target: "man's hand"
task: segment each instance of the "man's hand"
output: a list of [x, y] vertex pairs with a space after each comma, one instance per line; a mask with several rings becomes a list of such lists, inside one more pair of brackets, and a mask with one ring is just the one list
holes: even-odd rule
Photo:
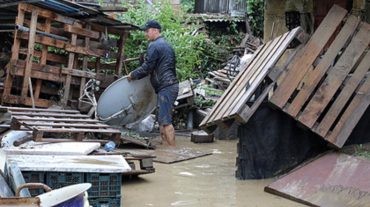
[[131, 75], [131, 73], [129, 73], [127, 77], [128, 81], [132, 81], [133, 79]]

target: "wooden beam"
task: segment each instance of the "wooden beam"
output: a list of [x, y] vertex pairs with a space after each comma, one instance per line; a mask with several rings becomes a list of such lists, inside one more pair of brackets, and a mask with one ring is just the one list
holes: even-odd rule
[[125, 47], [124, 45], [128, 34], [127, 33], [122, 33], [118, 42], [119, 45], [117, 46], [119, 47], [118, 51], [118, 55], [117, 59], [116, 66], [115, 74], [119, 77], [123, 76], [122, 75], [122, 69], [124, 57], [124, 51]]
[[31, 22], [29, 35], [28, 42], [28, 49], [26, 61], [26, 66], [24, 71], [23, 82], [22, 87], [21, 96], [26, 97], [28, 93], [29, 85], [33, 83], [30, 82], [30, 77], [33, 60], [33, 53], [35, 45], [36, 32], [36, 28], [38, 17], [38, 10], [34, 10], [33, 12], [32, 10]]
[[78, 22], [76, 19], [68, 17], [58, 14], [55, 12], [37, 7], [30, 4], [24, 3], [20, 3], [19, 6], [21, 10], [31, 13], [34, 11], [38, 11], [39, 15], [39, 16], [50, 19], [56, 21], [66, 24], [70, 24], [70, 25], [78, 23]]
[[[67, 56], [64, 56], [56, 54], [49, 52], [48, 53], [46, 58], [47, 60], [48, 61], [60, 64], [67, 64]], [[42, 57], [42, 52], [35, 50], [34, 52], [34, 56], [40, 58]], [[26, 55], [27, 53], [27, 49], [25, 48], [23, 48], [19, 50], [19, 54], [23, 54]]]
[[[21, 104], [29, 106], [32, 106], [32, 102], [31, 98], [27, 97], [22, 97], [14, 95], [4, 95], [3, 98], [4, 103], [15, 104]], [[50, 106], [52, 104], [51, 101], [43, 99], [36, 99], [34, 100], [35, 106], [40, 107], [46, 108]]]
[[99, 39], [100, 37], [100, 33], [95, 31], [93, 31], [90, 29], [86, 29], [78, 27], [71, 25], [65, 25], [64, 28], [65, 31], [71, 33], [86, 37], [94, 39]]
[[[48, 46], [44, 45], [43, 45], [40, 63], [42, 64], [40, 65], [46, 65], [47, 61], [48, 51]], [[34, 96], [36, 99], [39, 98], [40, 93], [42, 84], [42, 80], [38, 79], [37, 78], [35, 89]], [[51, 21], [50, 19], [46, 19], [45, 24], [45, 29], [44, 31], [49, 33], [51, 29]]]
[[[17, 38], [19, 33], [20, 33], [17, 29], [15, 32], [13, 45], [12, 48], [12, 53], [11, 60], [17, 60], [19, 57], [20, 39]], [[6, 78], [4, 82], [3, 96], [5, 96], [10, 95], [13, 81], [13, 78], [9, 71], [9, 69], [7, 69], [7, 73]], [[18, 6], [18, 15], [16, 19], [16, 24], [21, 25], [25, 24], [24, 23], [24, 19], [25, 15], [24, 11], [20, 9], [20, 6]], [[2, 101], [2, 103], [4, 99], [3, 97]]]
[[[69, 74], [68, 73], [65, 80], [64, 89], [64, 94], [62, 100], [62, 104], [67, 105], [67, 102], [69, 97], [70, 91], [71, 79], [71, 75]], [[70, 53], [69, 55], [68, 64], [68, 69], [73, 69], [73, 67], [75, 55], [74, 53]], [[72, 34], [71, 43], [71, 45], [75, 45], [77, 40], [77, 36], [76, 34]]]
[[[68, 52], [78, 53], [83, 55], [87, 55], [97, 57], [101, 57], [105, 56], [106, 52], [103, 50], [97, 49], [91, 50], [87, 50], [86, 48], [70, 44], [63, 41], [44, 36], [36, 35], [36, 39], [35, 40], [36, 42], [44, 45], [51, 46], [59, 48], [64, 49]], [[19, 38], [28, 40], [28, 37], [27, 32], [23, 32], [17, 36], [19, 37]]]

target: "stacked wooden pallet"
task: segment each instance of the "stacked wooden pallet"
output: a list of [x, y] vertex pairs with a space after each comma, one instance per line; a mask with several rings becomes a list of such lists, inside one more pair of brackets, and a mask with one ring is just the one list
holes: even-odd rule
[[[300, 43], [304, 41], [304, 33], [301, 28], [297, 28], [267, 43], [261, 47], [255, 52], [254, 57], [249, 63], [243, 66], [243, 70], [238, 74], [222, 96], [216, 103], [212, 110], [203, 120], [200, 126], [207, 131], [212, 131], [218, 125], [228, 124], [236, 119], [241, 122], [246, 122], [256, 110], [260, 104], [266, 97], [269, 91], [272, 89], [279, 74], [284, 68], [276, 68], [275, 65], [280, 59], [285, 52], [291, 42], [296, 39], [299, 39]], [[247, 105], [254, 99], [254, 105]], [[293, 52], [291, 56], [297, 53]], [[257, 91], [263, 91], [260, 93]]]
[[[98, 120], [92, 119], [89, 116], [82, 114], [75, 110], [42, 109], [35, 109], [15, 107], [1, 108], [1, 109], [6, 110], [12, 115], [11, 129], [16, 130], [29, 130], [33, 131], [33, 137], [35, 141], [46, 141], [50, 142], [71, 141], [81, 141], [86, 137], [87, 133], [96, 133], [105, 134], [110, 137], [118, 143], [120, 142], [120, 130], [111, 127]], [[44, 136], [53, 136], [53, 138], [49, 137]]]
[[298, 121], [337, 147], [342, 147], [370, 103], [370, 81], [368, 72], [370, 68], [370, 54], [369, 50], [370, 36], [370, 25], [366, 23], [361, 22], [359, 18], [351, 15], [347, 16], [347, 11], [335, 5], [331, 10], [303, 49], [303, 55], [295, 58], [290, 65], [285, 77], [278, 86], [270, 101], [276, 106], [284, 111], [293, 117]]
[[[70, 100], [77, 100], [82, 95], [84, 86], [87, 79], [99, 79], [100, 73], [102, 69], [109, 70], [114, 70], [110, 73], [120, 76], [123, 60], [124, 41], [127, 35], [127, 31], [123, 29], [119, 30], [115, 28], [94, 23], [65, 16], [61, 14], [29, 4], [23, 3], [19, 3], [15, 25], [14, 40], [10, 62], [7, 66], [7, 72], [2, 99], [2, 103], [13, 104], [33, 105], [39, 107], [49, 107], [55, 99], [65, 105]], [[109, 65], [102, 65], [100, 61], [102, 57], [107, 58], [116, 59], [115, 64]], [[118, 41], [109, 41], [108, 36], [112, 34], [121, 38]]]

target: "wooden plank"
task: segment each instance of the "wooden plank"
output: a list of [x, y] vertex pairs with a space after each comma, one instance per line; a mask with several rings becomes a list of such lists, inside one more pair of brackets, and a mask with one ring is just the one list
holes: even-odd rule
[[248, 121], [252, 116], [267, 96], [267, 95], [274, 86], [275, 83], [271, 83], [270, 85], [266, 87], [259, 97], [254, 102], [251, 108], [246, 105], [244, 106], [242, 110], [240, 110], [241, 112], [236, 115], [237, 117], [236, 119], [241, 123], [247, 123]]
[[[44, 45], [43, 44], [42, 52], [40, 60], [40, 64], [42, 65], [46, 65], [47, 61], [48, 51], [48, 46]], [[41, 91], [42, 81], [43, 80], [37, 79], [36, 82], [35, 90], [34, 95], [35, 98], [38, 99]], [[46, 19], [45, 22], [45, 32], [49, 33], [51, 29], [51, 21], [50, 19]], [[32, 54], [35, 54], [35, 50], [34, 53]]]
[[[4, 93], [3, 97], [3, 101], [4, 103], [15, 104], [20, 105], [21, 104], [29, 106], [32, 106], [33, 100], [30, 100], [32, 99], [28, 97], [24, 97], [13, 95], [5, 95]], [[52, 103], [50, 100], [42, 99], [35, 99], [34, 102], [35, 106], [40, 107], [46, 108], [52, 105]]]
[[[36, 34], [36, 38], [35, 40], [36, 42], [44, 45], [51, 46], [63, 49], [67, 51], [67, 52], [78, 53], [83, 55], [87, 55], [97, 57], [102, 57], [106, 54], [104, 50], [98, 49], [91, 50], [83, 47], [73, 45], [65, 42], [61, 40], [57, 40], [46, 36], [39, 36], [41, 35]], [[23, 32], [16, 37], [23, 39], [28, 40], [29, 36], [28, 38], [27, 32]]]
[[[122, 71], [124, 56], [124, 52], [126, 39], [128, 35], [128, 33], [126, 32], [121, 35], [120, 34], [120, 38], [118, 42], [118, 55], [116, 65], [115, 74], [119, 77], [123, 76], [122, 75]], [[126, 75], [128, 75], [127, 73]]]
[[78, 22], [76, 19], [64, 16], [52, 11], [44, 9], [34, 6], [30, 4], [24, 3], [20, 3], [19, 6], [21, 10], [31, 13], [34, 11], [38, 11], [39, 15], [40, 16], [56, 21], [66, 24], [70, 24], [71, 25]]
[[260, 59], [254, 67], [250, 69], [251, 72], [246, 76], [238, 83], [234, 89], [234, 94], [230, 97], [228, 97], [228, 104], [224, 105], [224, 107], [222, 111], [215, 116], [214, 120], [219, 120], [225, 117], [227, 117], [231, 116], [230, 112], [231, 112], [233, 105], [235, 105], [238, 100], [240, 100], [244, 93], [249, 89], [251, 84], [253, 84], [253, 81], [258, 74], [263, 70], [265, 70], [264, 66], [274, 54], [277, 49], [278, 49], [280, 45], [285, 39], [288, 35], [288, 33], [285, 33], [285, 34], [274, 39], [268, 48], [262, 55]]
[[66, 127], [85, 128], [111, 128], [111, 126], [105, 124], [99, 123], [88, 124], [86, 123], [62, 123], [44, 122], [25, 121], [20, 121], [18, 120], [19, 123], [23, 125], [23, 124], [30, 127], [46, 126], [55, 127], [53, 128]]
[[[6, 96], [11, 94], [12, 83], [13, 81], [13, 76], [9, 73], [9, 69], [7, 69], [6, 78], [4, 82], [3, 97], [2, 101], [3, 103], [6, 99]], [[17, 37], [20, 32], [17, 30], [15, 30], [14, 36], [14, 40], [12, 48], [12, 53], [11, 60], [17, 60], [19, 57], [20, 41]], [[24, 11], [20, 9], [20, 6], [18, 6], [18, 15], [16, 19], [16, 24], [19, 25], [23, 25], [24, 23], [25, 15]]]
[[321, 121], [319, 125], [314, 131], [319, 134], [323, 137], [325, 137], [330, 128], [342, 110], [345, 106], [345, 105], [351, 97], [351, 96], [360, 83], [361, 81], [369, 70], [370, 68], [370, 52], [367, 52], [366, 56], [363, 58], [360, 64], [356, 69], [354, 73], [345, 84], [344, 88], [343, 88], [333, 104], [328, 111], [325, 116]]
[[65, 133], [90, 133], [88, 132], [95, 133], [121, 133], [120, 130], [112, 128], [108, 129], [94, 129], [76, 128], [53, 128], [38, 126], [36, 126], [32, 128], [34, 128], [39, 132], [53, 132], [60, 133], [58, 132]]
[[337, 55], [340, 51], [345, 45], [349, 38], [351, 38], [356, 29], [360, 22], [359, 18], [351, 15], [347, 20], [345, 24], [331, 45], [318, 65], [311, 71], [309, 71], [305, 78], [301, 81], [302, 88], [289, 106], [285, 111], [292, 116], [296, 117], [299, 112], [306, 101], [326, 72], [330, 67]]
[[4, 108], [11, 112], [20, 111], [24, 111], [41, 112], [59, 113], [63, 113], [68, 114], [68, 113], [75, 114], [79, 114], [81, 113], [77, 110], [73, 110], [57, 109], [46, 109], [34, 108], [16, 107], [0, 106], [0, 109]]
[[15, 112], [12, 112], [12, 116], [37, 116], [54, 117], [63, 117], [80, 118], [89, 118], [89, 116], [82, 114], [71, 114], [55, 113], [51, 113], [42, 111], [38, 112], [32, 111], [19, 111]]
[[[65, 56], [54, 54], [49, 52], [47, 55], [47, 61], [54, 62], [60, 64], [67, 64], [67, 57]], [[34, 50], [34, 56], [40, 58], [42, 57], [42, 52]], [[19, 54], [27, 54], [27, 49], [23, 48], [19, 50]]]
[[[66, 106], [69, 98], [70, 93], [71, 79], [72, 78], [70, 74], [67, 74], [64, 85], [64, 92], [62, 100], [61, 99], [62, 104]], [[74, 63], [75, 54], [73, 53], [69, 53], [68, 64], [68, 69], [73, 69]], [[71, 45], [75, 46], [76, 44], [77, 39], [77, 35], [76, 34], [72, 34], [71, 37]]]
[[297, 87], [299, 83], [302, 79], [326, 44], [328, 43], [332, 35], [336, 30], [341, 23], [347, 12], [346, 10], [338, 6], [334, 5], [330, 10], [328, 14], [324, 19], [316, 31], [306, 45], [303, 55], [299, 57], [298, 56], [293, 60], [293, 64], [289, 67], [286, 75], [270, 100], [270, 102], [282, 109], [285, 104], [286, 104], [291, 95]]
[[64, 30], [67, 32], [79, 35], [90, 38], [95, 39], [99, 39], [100, 37], [100, 36], [99, 32], [93, 31], [91, 29], [87, 29], [79, 27], [77, 27], [73, 25], [66, 25], [68, 24], [64, 25]]
[[59, 172], [81, 172], [88, 173], [86, 172], [94, 173], [120, 173], [130, 171], [131, 169], [128, 164], [123, 157], [124, 156], [119, 155], [93, 156], [95, 155], [83, 156], [64, 156], [30, 155], [10, 155], [9, 158], [10, 161], [18, 164], [19, 168], [23, 171], [36, 171]]
[[265, 52], [270, 45], [271, 45], [272, 41], [269, 41], [264, 45], [258, 48], [252, 59], [249, 64], [244, 67], [245, 69], [238, 74], [235, 78], [231, 84], [222, 95], [218, 100], [214, 106], [213, 106], [211, 111], [202, 121], [200, 125], [200, 126], [204, 126], [209, 122], [213, 121], [214, 120], [214, 116], [216, 116], [216, 112], [223, 109], [222, 108], [228, 100], [227, 97], [233, 94], [234, 90], [233, 91], [233, 87], [239, 85], [238, 83], [242, 81], [246, 75], [250, 72], [250, 68], [254, 68], [252, 67], [258, 62], [260, 58]]
[[370, 162], [365, 159], [361, 159], [344, 154], [336, 153], [329, 153], [309, 163], [294, 170], [287, 175], [280, 178], [269, 185], [265, 189], [265, 191], [285, 197], [305, 204], [309, 206], [353, 207], [366, 206], [370, 203], [370, 187], [367, 182], [370, 178]]
[[266, 69], [262, 70], [261, 71], [261, 72], [254, 77], [250, 79], [254, 81], [250, 84], [250, 86], [242, 96], [234, 102], [229, 111], [232, 111], [228, 114], [231, 115], [238, 114], [242, 111], [242, 106], [250, 99], [253, 94], [262, 81], [277, 62], [285, 51], [289, 45], [298, 34], [302, 32], [302, 30], [295, 29], [290, 32], [289, 35], [279, 46], [273, 53], [273, 56], [270, 56], [270, 57], [263, 67]]
[[370, 79], [368, 76], [365, 81], [361, 86], [353, 99], [350, 104], [346, 109], [338, 122], [332, 132], [327, 135], [326, 140], [334, 144], [338, 147], [342, 147], [366, 110], [370, 104]]
[[41, 121], [58, 122], [76, 123], [100, 123], [100, 121], [98, 120], [88, 118], [84, 119], [76, 118], [70, 117], [72, 118], [55, 118], [41, 117], [37, 117], [19, 116], [12, 116], [18, 120], [27, 121]]
[[[81, 80], [80, 86], [79, 97], [81, 97], [83, 96], [86, 82], [86, 78], [82, 77]], [[87, 71], [88, 69], [88, 57], [84, 56], [83, 59], [82, 69], [83, 71]], [[89, 37], [85, 37], [84, 43], [86, 48], [88, 49], [90, 44], [90, 39]], [[78, 107], [79, 108], [81, 108], [82, 107], [82, 103], [79, 98]], [[91, 30], [91, 26], [89, 25], [87, 25], [86, 28], [87, 29]]]
[[332, 98], [337, 90], [341, 85], [347, 75], [353, 68], [359, 60], [365, 50], [368, 46], [370, 42], [370, 25], [365, 23], [360, 24], [360, 29], [353, 38], [351, 42], [333, 68], [330, 69], [326, 78], [310, 101], [305, 109], [298, 118], [299, 121], [310, 128], [312, 128], [318, 118]]
[[[80, 81], [73, 77], [75, 77], [96, 78], [96, 74], [92, 72], [73, 69], [62, 68], [54, 66], [46, 65], [42, 65], [34, 63], [33, 62], [31, 77], [44, 80], [48, 80], [58, 82], [63, 82], [65, 77], [61, 76], [61, 73], [65, 75], [70, 75], [72, 76], [71, 83], [73, 85], [80, 85]], [[22, 76], [24, 69], [25, 63], [23, 60], [19, 60], [14, 63], [11, 61], [8, 66], [10, 69], [10, 74], [18, 76]]]

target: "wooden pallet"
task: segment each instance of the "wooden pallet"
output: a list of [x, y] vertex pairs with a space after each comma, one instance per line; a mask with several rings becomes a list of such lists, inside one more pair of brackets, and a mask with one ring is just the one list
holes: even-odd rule
[[[261, 103], [266, 97], [268, 93], [272, 88], [279, 74], [285, 68], [276, 68], [275, 65], [280, 59], [292, 41], [298, 39], [299, 42], [304, 42], [305, 34], [300, 27], [297, 28], [278, 37], [259, 48], [255, 53], [253, 58], [235, 78], [225, 92], [217, 102], [210, 113], [205, 117], [200, 125], [205, 131], [212, 131], [217, 125], [235, 121], [236, 120], [240, 122], [245, 123], [256, 110]], [[246, 105], [253, 97], [255, 99], [253, 105]], [[262, 92], [257, 94], [257, 90], [261, 89], [261, 84], [263, 85]], [[292, 54], [296, 54], [294, 51]]]
[[[82, 95], [85, 84], [88, 79], [96, 79], [100, 77], [101, 69], [110, 70], [119, 77], [123, 64], [123, 59], [124, 41], [128, 33], [123, 29], [119, 31], [113, 28], [68, 17], [61, 14], [26, 3], [19, 3], [17, 16], [15, 24], [17, 28], [14, 33], [14, 40], [10, 62], [6, 66], [7, 71], [2, 98], [2, 103], [11, 104], [18, 104], [41, 107], [47, 107], [54, 103], [54, 99], [59, 100], [62, 104], [66, 105], [69, 100], [77, 100]], [[113, 34], [119, 36], [120, 40], [115, 42], [111, 45], [102, 42], [103, 34]], [[108, 67], [100, 63], [101, 57], [107, 57], [116, 59], [116, 63]], [[118, 47], [118, 53], [108, 48]], [[95, 69], [95, 72], [90, 72], [91, 69]], [[62, 93], [60, 97], [55, 94]], [[52, 83], [53, 87], [49, 87]]]
[[335, 5], [330, 11], [303, 50], [303, 55], [296, 58], [290, 66], [283, 81], [279, 84], [270, 101], [276, 106], [284, 111], [293, 117], [298, 121], [337, 147], [342, 147], [370, 103], [370, 82], [368, 73], [370, 68], [370, 52], [368, 52], [370, 40], [370, 25], [360, 21], [358, 17], [352, 16], [346, 16], [347, 11]]
[[[1, 110], [7, 109], [12, 116], [11, 125], [11, 129], [16, 130], [28, 130], [33, 131], [33, 137], [35, 141], [46, 141], [50, 142], [71, 141], [81, 141], [85, 138], [87, 133], [100, 133], [109, 135], [112, 139], [118, 143], [120, 143], [120, 137], [121, 133], [119, 129], [116, 129], [98, 120], [92, 119], [89, 116], [82, 114], [75, 110], [64, 110], [42, 109], [19, 108], [15, 107], [7, 107], [9, 108], [2, 107]], [[50, 137], [50, 133], [58, 137], [50, 138], [46, 138], [47, 133]], [[61, 137], [68, 137], [67, 139], [61, 139]], [[67, 135], [71, 135], [70, 139]]]

